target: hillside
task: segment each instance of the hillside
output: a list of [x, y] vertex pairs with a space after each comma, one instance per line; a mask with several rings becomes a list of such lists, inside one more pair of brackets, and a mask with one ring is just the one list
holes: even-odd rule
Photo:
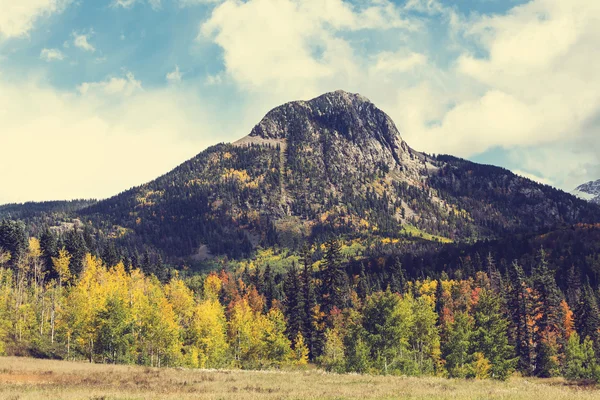
[[477, 164], [449, 156], [432, 156], [413, 150], [403, 139], [390, 118], [367, 99], [359, 95], [339, 91], [325, 94], [312, 100], [287, 103], [270, 111], [248, 136], [232, 144], [221, 144], [211, 147], [162, 177], [81, 210], [77, 213], [103, 231], [119, 226], [124, 233], [119, 240], [131, 246], [152, 245], [170, 256], [195, 256], [200, 259], [212, 254], [226, 254], [233, 257], [248, 256], [255, 246], [281, 245], [296, 249], [306, 236], [318, 242], [335, 233], [353, 237], [401, 237], [408, 231], [419, 236], [431, 236], [443, 241], [472, 241], [584, 222], [600, 222], [600, 209], [569, 194], [515, 175], [502, 168]]

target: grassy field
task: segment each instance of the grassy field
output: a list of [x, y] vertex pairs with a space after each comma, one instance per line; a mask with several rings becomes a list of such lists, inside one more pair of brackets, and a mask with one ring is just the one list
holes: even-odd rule
[[600, 390], [590, 387], [571, 385], [560, 379], [547, 380], [514, 378], [506, 382], [451, 380], [436, 378], [414, 378], [327, 374], [316, 370], [283, 372], [231, 371], [213, 371], [178, 369], [160, 369], [132, 366], [117, 366], [20, 358], [0, 358], [0, 399], [216, 399], [428, 399], [538, 399], [549, 400], [600, 399]]

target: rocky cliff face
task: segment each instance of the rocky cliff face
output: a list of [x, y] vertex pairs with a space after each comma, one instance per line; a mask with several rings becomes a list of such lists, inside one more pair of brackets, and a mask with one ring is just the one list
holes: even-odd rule
[[250, 138], [273, 139], [281, 139], [293, 142], [317, 143], [326, 141], [328, 137], [339, 142], [344, 140], [357, 147], [361, 148], [371, 160], [385, 158], [392, 167], [393, 161], [400, 164], [404, 155], [410, 153], [410, 149], [402, 139], [392, 120], [365, 97], [358, 94], [353, 94], [342, 91], [328, 93], [309, 101], [302, 101], [287, 103], [269, 112], [250, 134]]
[[572, 193], [574, 195], [578, 197], [596, 204], [600, 204], [600, 180], [595, 181], [591, 181], [582, 185], [578, 186]]

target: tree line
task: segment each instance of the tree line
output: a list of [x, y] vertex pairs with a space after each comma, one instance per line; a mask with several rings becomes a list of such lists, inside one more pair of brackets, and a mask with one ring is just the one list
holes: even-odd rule
[[562, 375], [572, 379], [599, 380], [600, 324], [597, 292], [587, 283], [573, 277], [566, 291], [560, 290], [542, 249], [534, 270], [528, 275], [516, 261], [505, 274], [499, 272], [491, 255], [485, 262], [485, 270], [460, 278], [441, 275], [437, 278], [409, 279], [399, 262], [388, 272], [386, 289], [374, 286], [365, 271], [349, 275], [336, 240], [326, 242], [321, 259], [314, 260], [315, 250], [304, 246], [299, 264], [278, 275], [270, 267], [185, 276], [176, 273], [162, 283], [156, 276], [119, 262], [108, 266], [101, 258], [85, 253], [80, 271], [72, 271], [73, 256], [63, 247], [47, 266], [40, 241], [32, 237], [21, 252], [0, 251], [0, 353], [69, 359], [86, 359], [93, 362], [141, 364], [155, 366], [184, 366], [198, 368], [276, 368], [313, 362], [330, 371], [385, 374], [424, 375], [505, 379], [514, 372], [529, 376], [549, 377]]

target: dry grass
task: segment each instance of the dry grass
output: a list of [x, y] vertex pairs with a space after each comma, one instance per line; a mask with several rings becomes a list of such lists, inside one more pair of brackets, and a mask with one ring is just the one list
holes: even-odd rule
[[414, 378], [328, 374], [317, 371], [264, 372], [252, 371], [213, 371], [178, 369], [159, 369], [131, 366], [117, 366], [8, 357], [0, 359], [0, 399], [216, 399], [421, 399], [540, 399], [547, 400], [600, 399], [600, 389], [569, 385], [562, 379], [543, 380], [514, 378], [507, 382], [451, 380], [436, 378]]

